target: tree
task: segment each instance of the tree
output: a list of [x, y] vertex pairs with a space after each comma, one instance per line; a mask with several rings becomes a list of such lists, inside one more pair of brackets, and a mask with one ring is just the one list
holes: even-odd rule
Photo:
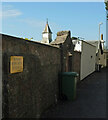
[[106, 15], [108, 21], [108, 0], [104, 0], [106, 1], [104, 2], [105, 4], [105, 8], [107, 13], [107, 17]]
[[77, 40], [79, 38], [75, 37], [72, 37], [72, 40]]
[[[106, 15], [106, 32], [107, 34], [108, 30], [108, 0], [105, 0], [104, 4], [105, 3]], [[108, 49], [108, 35], [106, 34], [106, 45], [106, 49]]]
[[105, 9], [108, 10], [108, 0], [105, 0]]

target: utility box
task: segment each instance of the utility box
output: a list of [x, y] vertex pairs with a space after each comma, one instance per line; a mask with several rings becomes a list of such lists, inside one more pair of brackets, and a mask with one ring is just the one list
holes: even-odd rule
[[77, 81], [78, 73], [74, 72], [63, 72], [62, 75], [62, 95], [68, 99], [69, 100], [74, 100], [76, 97], [76, 87]]

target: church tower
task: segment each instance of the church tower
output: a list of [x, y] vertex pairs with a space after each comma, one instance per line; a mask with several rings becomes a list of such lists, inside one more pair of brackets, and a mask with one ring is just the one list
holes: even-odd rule
[[48, 19], [44, 30], [42, 33], [42, 43], [44, 43], [49, 44], [52, 40], [52, 33], [50, 28], [48, 24]]

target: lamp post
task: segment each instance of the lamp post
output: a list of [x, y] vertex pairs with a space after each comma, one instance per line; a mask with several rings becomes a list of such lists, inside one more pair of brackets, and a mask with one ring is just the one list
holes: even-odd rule
[[103, 22], [99, 23], [99, 34], [98, 47], [98, 62], [97, 66], [98, 64], [97, 68], [98, 66], [98, 71], [100, 71], [100, 56], [99, 52], [100, 54], [99, 49], [100, 45], [99, 47], [100, 41], [100, 25], [104, 24], [102, 23]]
[[99, 23], [99, 38], [98, 45], [98, 49], [99, 49], [100, 37], [100, 25], [104, 24], [102, 23], [103, 22]]

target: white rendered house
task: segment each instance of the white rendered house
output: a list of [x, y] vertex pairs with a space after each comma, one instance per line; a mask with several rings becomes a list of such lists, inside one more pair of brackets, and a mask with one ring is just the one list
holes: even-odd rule
[[73, 44], [75, 45], [74, 50], [75, 51], [80, 52], [81, 53], [80, 62], [80, 80], [82, 80], [89, 75], [95, 71], [95, 67], [96, 55], [96, 46], [93, 45], [83, 40], [76, 39], [78, 40], [72, 40]]

